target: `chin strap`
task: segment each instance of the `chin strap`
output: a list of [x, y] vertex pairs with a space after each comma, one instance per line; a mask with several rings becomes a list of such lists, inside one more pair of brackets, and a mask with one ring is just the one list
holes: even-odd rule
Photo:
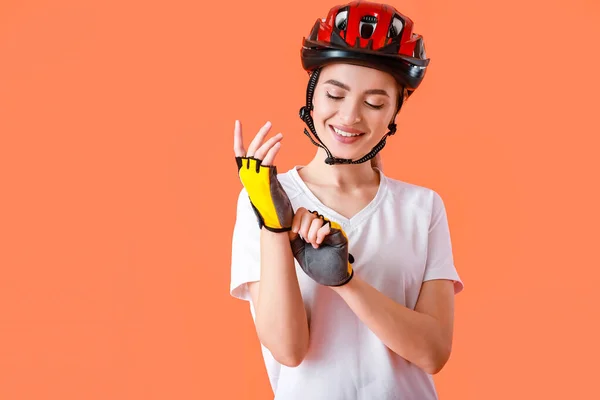
[[[310, 113], [313, 109], [312, 104], [312, 100], [320, 71], [320, 68], [314, 71], [310, 77], [307, 89], [306, 101], [306, 105], [301, 108], [299, 114], [300, 118], [306, 123], [312, 133], [319, 143], [316, 142], [311, 136], [308, 130], [305, 127], [304, 132], [313, 144], [324, 149], [328, 156], [325, 160], [325, 163], [330, 165], [337, 164], [358, 164], [363, 163], [373, 158], [380, 151], [385, 147], [387, 137], [395, 134], [397, 127], [393, 122], [388, 125], [389, 132], [373, 147], [369, 153], [357, 160], [347, 159], [334, 157], [318, 136], [314, 127], [314, 123]], [[399, 99], [399, 103], [395, 116], [399, 112], [403, 104], [404, 96], [402, 92]]]

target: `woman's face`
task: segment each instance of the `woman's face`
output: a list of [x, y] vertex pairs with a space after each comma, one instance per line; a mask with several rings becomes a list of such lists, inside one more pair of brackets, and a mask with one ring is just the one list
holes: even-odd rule
[[354, 159], [364, 156], [375, 146], [388, 131], [388, 126], [391, 122], [396, 110], [399, 93], [395, 79], [388, 73], [371, 68], [348, 64], [331, 64], [324, 67], [320, 74], [313, 98], [314, 109], [312, 114], [315, 128], [320, 138], [335, 157]]

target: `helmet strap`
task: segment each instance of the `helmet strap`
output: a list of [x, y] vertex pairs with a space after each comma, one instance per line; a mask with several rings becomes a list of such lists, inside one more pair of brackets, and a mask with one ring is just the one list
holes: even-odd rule
[[312, 133], [319, 143], [315, 142], [315, 141], [305, 127], [304, 132], [309, 138], [313, 144], [324, 149], [327, 153], [328, 159], [332, 157], [331, 153], [324, 144], [319, 137], [314, 127], [314, 123], [312, 117], [310, 113], [313, 109], [312, 100], [317, 82], [321, 70], [320, 68], [313, 71], [310, 77], [307, 89], [306, 98], [306, 105], [301, 108], [299, 113], [300, 117], [307, 125]]

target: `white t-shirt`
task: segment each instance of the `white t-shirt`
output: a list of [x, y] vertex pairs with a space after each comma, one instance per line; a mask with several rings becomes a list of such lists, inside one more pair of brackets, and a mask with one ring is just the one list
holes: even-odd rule
[[[349, 239], [349, 252], [354, 257], [353, 268], [356, 275], [395, 301], [411, 309], [416, 305], [422, 282], [435, 279], [454, 280], [455, 295], [464, 288], [455, 268], [445, 206], [440, 196], [434, 190], [387, 177], [380, 170], [380, 186], [374, 199], [363, 209], [349, 219], [321, 203], [301, 179], [296, 166], [287, 172], [278, 174], [278, 178], [291, 201], [294, 211], [301, 207], [317, 212], [341, 225]], [[308, 277], [295, 260], [297, 275], [310, 326], [310, 343], [308, 353], [300, 365], [292, 368], [278, 363], [272, 356], [268, 349], [261, 345], [266, 368], [276, 400], [361, 400], [416, 399], [421, 400], [438, 399], [431, 375], [391, 351], [353, 312], [340, 296], [328, 287], [321, 286]], [[242, 188], [238, 200], [236, 221], [233, 234], [230, 292], [232, 296], [250, 302], [251, 315], [255, 320], [255, 312], [246, 283], [260, 280], [260, 231], [246, 191]]]

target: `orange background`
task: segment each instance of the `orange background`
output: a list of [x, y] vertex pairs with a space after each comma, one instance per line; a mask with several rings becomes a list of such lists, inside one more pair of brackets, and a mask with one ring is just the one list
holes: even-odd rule
[[[300, 67], [299, 50], [302, 38], [335, 2], [310, 0], [300, 2], [256, 1], [222, 2], [170, 1], [1, 1], [0, 8], [0, 399], [272, 399], [248, 305], [229, 297], [231, 237], [240, 185], [232, 153], [234, 119], [243, 121], [246, 145], [266, 119], [285, 135], [277, 163], [280, 172], [309, 161], [316, 149], [301, 132], [304, 126], [297, 113], [304, 102], [307, 75]], [[432, 61], [423, 84], [398, 117], [399, 132], [382, 151], [388, 176], [436, 189], [447, 206], [457, 268], [467, 287], [457, 298], [454, 348], [449, 364], [435, 378], [441, 399], [534, 399], [590, 398], [596, 392], [599, 351], [598, 302], [599, 256], [598, 134], [600, 6], [593, 0], [519, 2], [466, 0], [428, 2], [413, 0], [392, 3], [414, 19]]]

